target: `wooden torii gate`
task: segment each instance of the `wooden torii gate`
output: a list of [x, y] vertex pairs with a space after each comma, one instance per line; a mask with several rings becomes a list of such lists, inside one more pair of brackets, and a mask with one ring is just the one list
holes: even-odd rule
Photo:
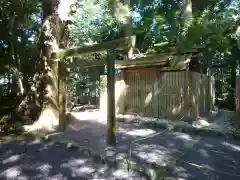
[[[107, 141], [109, 145], [115, 145], [115, 129], [116, 124], [115, 109], [115, 68], [131, 67], [135, 67], [136, 65], [143, 66], [141, 65], [148, 66], [153, 64], [161, 65], [165, 66], [170, 63], [170, 67], [178, 64], [181, 58], [174, 59], [173, 61], [172, 57], [178, 55], [175, 53], [170, 53], [163, 55], [168, 57], [166, 58], [161, 58], [160, 59], [161, 55], [149, 55], [141, 57], [127, 61], [117, 60], [113, 50], [117, 50], [115, 49], [128, 50], [134, 48], [136, 40], [136, 36], [131, 36], [125, 38], [102, 43], [83, 47], [70, 49], [62, 50], [52, 53], [50, 60], [55, 68], [54, 70], [56, 74], [57, 84], [58, 97], [59, 117], [59, 128], [62, 132], [66, 127], [66, 105], [67, 107], [66, 98], [66, 88], [67, 68], [80, 67], [85, 67], [100, 66], [107, 65], [107, 111], [108, 133], [108, 137]], [[65, 60], [68, 58], [77, 57], [84, 54], [88, 54], [103, 51], [108, 51], [106, 60], [95, 60], [81, 59], [77, 59], [76, 62], [71, 62], [67, 64]]]
[[[56, 73], [57, 83], [58, 98], [59, 114], [59, 129], [63, 131], [66, 127], [66, 80], [67, 72], [66, 68], [65, 59], [71, 57], [77, 57], [83, 54], [94, 53], [96, 52], [107, 51], [107, 59], [103, 62], [102, 60], [90, 62], [93, 67], [94, 65], [99, 66], [99, 61], [101, 65], [107, 64], [107, 91], [108, 95], [107, 102], [107, 114], [108, 134], [107, 138], [108, 145], [115, 145], [115, 131], [116, 127], [115, 106], [115, 62], [116, 56], [115, 58], [114, 50], [119, 49], [124, 50], [133, 48], [135, 46], [136, 38], [135, 36], [131, 36], [125, 38], [88, 46], [77, 48], [62, 50], [58, 52], [51, 53], [51, 61], [57, 69], [55, 69]], [[83, 60], [79, 59], [77, 64], [73, 64], [73, 67], [84, 67], [85, 64], [89, 64], [87, 60]]]

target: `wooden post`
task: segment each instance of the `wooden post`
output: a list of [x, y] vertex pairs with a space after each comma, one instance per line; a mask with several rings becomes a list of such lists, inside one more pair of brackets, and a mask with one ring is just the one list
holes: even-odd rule
[[59, 131], [64, 131], [66, 127], [67, 123], [66, 114], [66, 95], [66, 80], [67, 72], [65, 67], [64, 66], [63, 62], [58, 62], [58, 99], [59, 117]]
[[108, 50], [107, 53], [108, 55], [106, 61], [107, 59], [106, 65], [107, 63], [107, 124], [108, 128], [107, 133], [107, 144], [110, 146], [115, 146], [116, 144], [116, 139], [115, 135], [116, 127], [115, 106], [115, 55], [113, 50]]
[[215, 79], [211, 72], [210, 71], [211, 76], [210, 77], [210, 82], [211, 94], [210, 92], [211, 96], [211, 110], [214, 111], [216, 110], [215, 105], [215, 96], [216, 98], [215, 93]]
[[235, 81], [236, 80], [235, 91], [236, 95], [235, 93], [236, 100], [235, 101], [236, 105], [235, 108], [236, 106], [236, 111], [240, 112], [239, 111], [239, 109], [240, 101], [239, 103], [240, 97], [240, 65], [239, 60], [237, 60], [236, 64], [237, 62], [236, 68], [237, 66], [236, 71], [236, 77]]

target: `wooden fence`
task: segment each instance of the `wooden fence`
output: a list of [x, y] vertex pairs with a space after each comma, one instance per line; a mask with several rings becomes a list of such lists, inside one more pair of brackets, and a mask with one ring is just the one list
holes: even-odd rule
[[[116, 112], [123, 114], [135, 114], [149, 117], [178, 119], [184, 116], [186, 117], [195, 118], [210, 111], [213, 106], [213, 90], [210, 78], [205, 75], [193, 72], [182, 71], [172, 72], [151, 71], [147, 72], [125, 72], [123, 76], [116, 76], [115, 90], [116, 106]], [[101, 79], [100, 104], [101, 111], [106, 113], [107, 102], [106, 76], [102, 76]]]

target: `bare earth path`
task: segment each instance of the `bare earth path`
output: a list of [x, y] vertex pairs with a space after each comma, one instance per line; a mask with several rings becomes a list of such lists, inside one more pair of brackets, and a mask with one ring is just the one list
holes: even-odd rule
[[[221, 138], [215, 138], [195, 136], [177, 132], [161, 132], [161, 130], [152, 129], [148, 127], [144, 127], [141, 123], [136, 124], [132, 123], [126, 124], [127, 123], [118, 122], [117, 127], [117, 149], [118, 153], [122, 153], [128, 156], [129, 148], [129, 141], [137, 141], [137, 143], [132, 143], [132, 156], [138, 157], [140, 161], [147, 163], [155, 163], [161, 166], [169, 165], [174, 166], [173, 170], [169, 175], [172, 179], [176, 179], [180, 178], [185, 179], [223, 179], [221, 180], [230, 179], [240, 179], [240, 142], [228, 140]], [[95, 112], [81, 112], [73, 114], [74, 117], [69, 127], [65, 133], [60, 135], [60, 136], [74, 141], [81, 145], [87, 146], [102, 154], [106, 146], [105, 142], [106, 136], [106, 119], [97, 111]], [[144, 139], [146, 136], [150, 136], [148, 138]], [[144, 140], [138, 140], [142, 138]]]
[[74, 150], [68, 149], [64, 146], [50, 143], [44, 143], [37, 141], [30, 141], [17, 140], [0, 145], [0, 179], [3, 180], [82, 180], [91, 179], [100, 180], [109, 179], [113, 180], [122, 179], [132, 179], [141, 180], [141, 177], [133, 174], [127, 173], [125, 170], [107, 166], [106, 164], [94, 163], [91, 158]]
[[[129, 149], [129, 141], [138, 141], [132, 144], [132, 159], [137, 159], [140, 165], [144, 165], [150, 168], [149, 164], [156, 163], [159, 167], [172, 166], [171, 171], [167, 173], [163, 179], [208, 180], [236, 180], [240, 179], [240, 142], [233, 141], [220, 138], [216, 138], [193, 136], [184, 133], [170, 132], [163, 132], [159, 130], [148, 128], [140, 124], [124, 123], [119, 122], [117, 132], [117, 152], [128, 157]], [[141, 179], [140, 175], [132, 173], [128, 173], [125, 169], [117, 169], [106, 165], [92, 162], [91, 158], [79, 153], [75, 150], [67, 149], [60, 145], [55, 144], [29, 141], [14, 141], [12, 142], [0, 145], [0, 179], [19, 180], [45, 180], [56, 179], [60, 180], [83, 179]], [[106, 134], [106, 123], [105, 119], [98, 111], [94, 112], [83, 112], [75, 114], [75, 118], [73, 118], [68, 128], [64, 133], [55, 135], [52, 137], [71, 140], [81, 145], [87, 146], [100, 153], [104, 153]]]

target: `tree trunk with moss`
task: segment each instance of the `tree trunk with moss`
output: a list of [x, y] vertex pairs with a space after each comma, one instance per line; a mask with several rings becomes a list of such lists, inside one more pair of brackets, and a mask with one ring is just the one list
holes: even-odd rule
[[[51, 53], [58, 51], [61, 49], [67, 48], [68, 44], [67, 31], [66, 23], [68, 19], [68, 15], [71, 11], [75, 4], [75, 0], [42, 0], [43, 22], [41, 31], [40, 44], [41, 51], [39, 61], [38, 68], [33, 78], [33, 84], [30, 91], [24, 99], [20, 104], [16, 111], [9, 116], [10, 121], [15, 118], [19, 118], [23, 121], [36, 121], [31, 125], [24, 126], [24, 130], [32, 132], [38, 131], [43, 132], [48, 132], [55, 131], [59, 125], [61, 130], [65, 129], [64, 128], [64, 123], [59, 123], [59, 117], [62, 121], [62, 118], [65, 114], [65, 106], [66, 100], [65, 96], [66, 96], [64, 84], [64, 76], [67, 74], [62, 74], [62, 76], [58, 77], [59, 72], [63, 72], [65, 69], [59, 62], [50, 60]], [[58, 69], [60, 65], [61, 70]], [[59, 115], [59, 109], [61, 113]]]
[[72, 7], [75, 3], [75, 0], [70, 1], [68, 0], [42, 0], [43, 22], [41, 36], [41, 49], [40, 66], [43, 70], [42, 88], [40, 91], [40, 96], [41, 102], [40, 107], [41, 111], [38, 119], [33, 125], [29, 126], [25, 126], [26, 131], [32, 131], [41, 130], [49, 132], [50, 131], [55, 131], [58, 126], [61, 131], [65, 128], [65, 123], [66, 94], [65, 79], [66, 73], [62, 74], [65, 70], [61, 63], [55, 61], [51, 61], [50, 57], [52, 53], [68, 47], [68, 43], [66, 22], [68, 19], [68, 13], [70, 13]]

